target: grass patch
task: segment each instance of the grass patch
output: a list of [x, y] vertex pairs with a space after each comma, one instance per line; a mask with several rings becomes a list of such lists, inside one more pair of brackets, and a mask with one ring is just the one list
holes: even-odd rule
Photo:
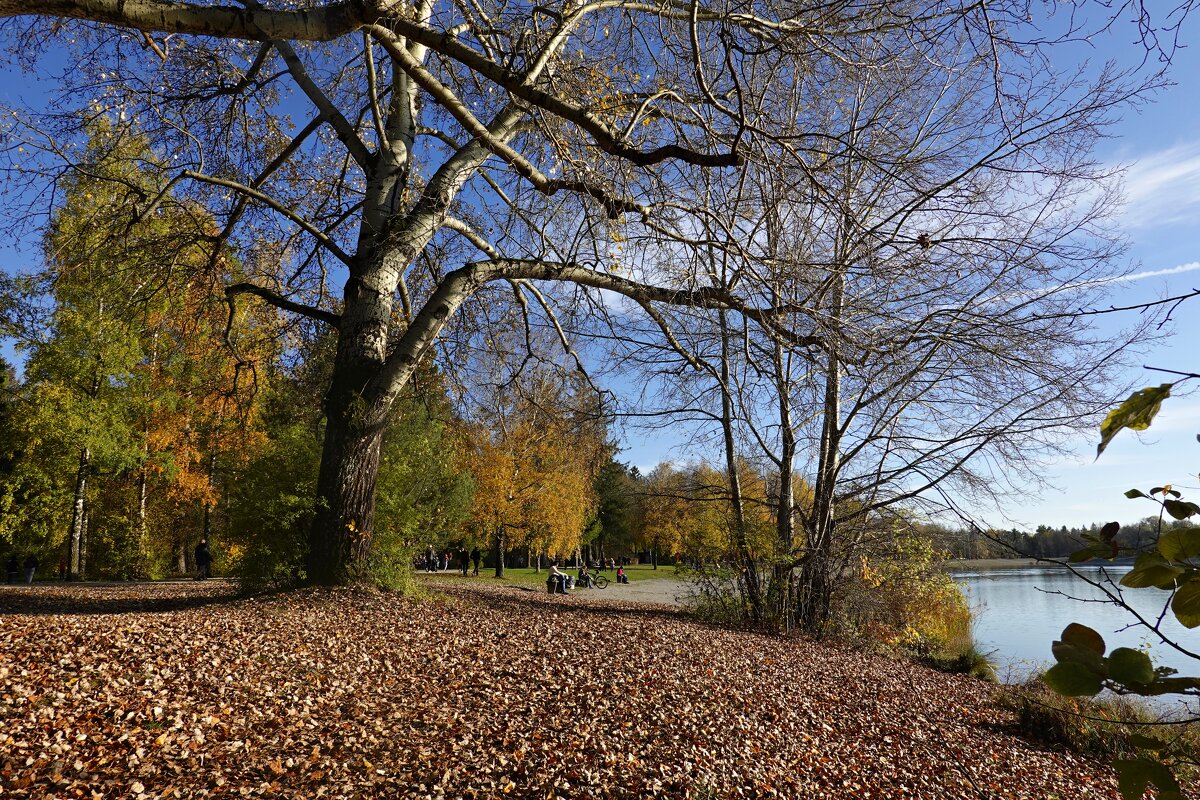
[[942, 648], [935, 648], [925, 652], [915, 654], [915, 660], [919, 663], [942, 672], [956, 674], [966, 674], [990, 683], [998, 683], [996, 671], [988, 655], [979, 650], [973, 642], [965, 642]]
[[[481, 569], [479, 577], [471, 576], [463, 578], [462, 573], [457, 571], [431, 573], [417, 572], [426, 579], [441, 580], [454, 579], [473, 582], [486, 581], [490, 584], [522, 586], [544, 590], [548, 574], [548, 567], [543, 567], [538, 573], [532, 568], [518, 568], [506, 567], [504, 578], [496, 578], [492, 569]], [[631, 583], [640, 581], [660, 579], [681, 580], [674, 566], [660, 566], [656, 571], [651, 565], [632, 565], [624, 568]], [[616, 570], [605, 570], [598, 573], [605, 576], [615, 585]], [[570, 568], [562, 570], [572, 576], [577, 575], [577, 570]]]

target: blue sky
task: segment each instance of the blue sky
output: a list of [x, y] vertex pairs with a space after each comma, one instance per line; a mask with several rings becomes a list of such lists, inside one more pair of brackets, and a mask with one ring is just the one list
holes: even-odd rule
[[[1130, 256], [1142, 278], [1115, 284], [1112, 301], [1117, 305], [1129, 305], [1150, 299], [1183, 294], [1200, 287], [1200, 115], [1200, 51], [1194, 47], [1178, 51], [1169, 75], [1176, 84], [1157, 94], [1151, 103], [1125, 114], [1099, 155], [1108, 162], [1129, 165], [1125, 180], [1126, 206], [1120, 222], [1131, 243]], [[1138, 435], [1124, 430], [1097, 460], [1094, 455], [1099, 433], [1077, 441], [1073, 457], [1047, 466], [1047, 479], [1058, 488], [1007, 507], [1007, 516], [1017, 523], [1067, 525], [1113, 520], [1131, 521], [1158, 511], [1150, 502], [1125, 499], [1123, 491], [1171, 483], [1191, 499], [1200, 499], [1200, 441], [1200, 392], [1200, 381], [1180, 386], [1181, 396], [1169, 398], [1150, 430]], [[1174, 312], [1171, 338], [1144, 357], [1144, 365], [1190, 372], [1200, 372], [1200, 300], [1196, 298]], [[1146, 386], [1171, 381], [1170, 376], [1143, 370], [1137, 377]], [[1005, 528], [1002, 514], [988, 515]], [[1196, 31], [1195, 19], [1183, 34]]]
[[[1200, 102], [1200, 52], [1186, 47], [1177, 52], [1169, 75], [1176, 84], [1163, 90], [1140, 108], [1127, 110], [1097, 154], [1105, 163], [1126, 165], [1125, 190], [1128, 203], [1119, 223], [1131, 241], [1130, 266], [1137, 279], [1114, 283], [1112, 303], [1125, 305], [1200, 289]], [[1153, 428], [1143, 435], [1122, 432], [1098, 461], [1094, 457], [1098, 433], [1077, 439], [1071, 456], [1046, 465], [1046, 478], [1052, 489], [1017, 500], [1000, 509], [978, 509], [982, 522], [1003, 528], [1086, 524], [1111, 520], [1130, 521], [1155, 512], [1153, 505], [1124, 498], [1124, 490], [1170, 483], [1194, 499], [1200, 498], [1200, 441], [1200, 394], [1170, 398]], [[1144, 357], [1146, 365], [1200, 372], [1200, 302], [1198, 298], [1175, 312], [1172, 337]], [[628, 434], [620, 458], [647, 471], [662, 459], [686, 460], [697, 455], [683, 450], [672, 438], [639, 431]], [[1059, 51], [1065, 68], [1072, 59], [1118, 55], [1126, 62], [1140, 52], [1127, 27], [1089, 43]], [[0, 84], [0, 103], [19, 106], [21, 98], [34, 104], [44, 90], [26, 76]], [[0, 245], [0, 267], [10, 270], [37, 265], [38, 249], [33, 238], [16, 251], [10, 241]], [[1147, 372], [1132, 377], [1143, 385], [1162, 383], [1170, 378]], [[1193, 19], [1184, 30], [1184, 43], [1199, 23]], [[0, 351], [11, 358], [11, 348], [3, 344]]]

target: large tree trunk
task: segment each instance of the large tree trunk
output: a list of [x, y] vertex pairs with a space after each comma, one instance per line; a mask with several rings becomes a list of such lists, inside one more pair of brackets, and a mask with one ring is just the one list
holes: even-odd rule
[[83, 575], [86, 560], [83, 553], [85, 522], [85, 499], [90, 467], [90, 450], [85, 446], [81, 451], [74, 491], [72, 510], [72, 516], [68, 538], [68, 575], [71, 580], [79, 580]]
[[375, 492], [383, 433], [390, 401], [382, 399], [371, 387], [384, 361], [392, 310], [391, 301], [395, 286], [384, 273], [369, 226], [364, 222], [360, 230], [359, 256], [344, 289], [344, 308], [338, 333], [338, 345], [329, 388], [325, 398], [326, 427], [317, 490], [317, 507], [311, 531], [307, 581], [320, 585], [346, 585], [370, 580], [368, 563], [374, 530]]
[[830, 550], [831, 538], [828, 533], [820, 534], [813, 532], [812, 536], [815, 540], [806, 557], [795, 583], [793, 600], [795, 614], [798, 626], [807, 633], [819, 637], [827, 633], [827, 626], [831, 616], [833, 588], [832, 557]]
[[357, 583], [368, 579], [368, 561], [374, 527], [375, 491], [383, 429], [381, 424], [368, 427], [355, 425], [340, 414], [330, 413], [328, 417], [317, 489], [317, 509], [311, 533], [308, 566], [308, 582], [320, 585], [340, 585]]

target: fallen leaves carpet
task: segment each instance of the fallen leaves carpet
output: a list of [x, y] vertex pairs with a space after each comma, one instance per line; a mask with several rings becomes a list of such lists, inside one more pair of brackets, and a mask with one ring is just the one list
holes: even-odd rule
[[1006, 733], [1011, 721], [991, 704], [988, 685], [837, 647], [706, 627], [662, 606], [608, 603], [488, 585], [482, 580], [424, 601], [379, 593], [316, 590], [240, 599], [222, 582], [76, 586], [0, 587], [0, 798], [232, 797], [629, 798], [1117, 798], [1112, 772], [1083, 758], [1042, 748]]

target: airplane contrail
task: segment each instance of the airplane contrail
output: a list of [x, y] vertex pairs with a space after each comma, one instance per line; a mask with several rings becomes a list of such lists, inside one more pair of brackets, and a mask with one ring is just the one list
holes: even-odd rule
[[1107, 283], [1132, 282], [1147, 278], [1184, 273], [1200, 270], [1200, 262], [1190, 262], [1175, 267], [1141, 272], [1098, 280], [1095, 284], [1103, 285]]

